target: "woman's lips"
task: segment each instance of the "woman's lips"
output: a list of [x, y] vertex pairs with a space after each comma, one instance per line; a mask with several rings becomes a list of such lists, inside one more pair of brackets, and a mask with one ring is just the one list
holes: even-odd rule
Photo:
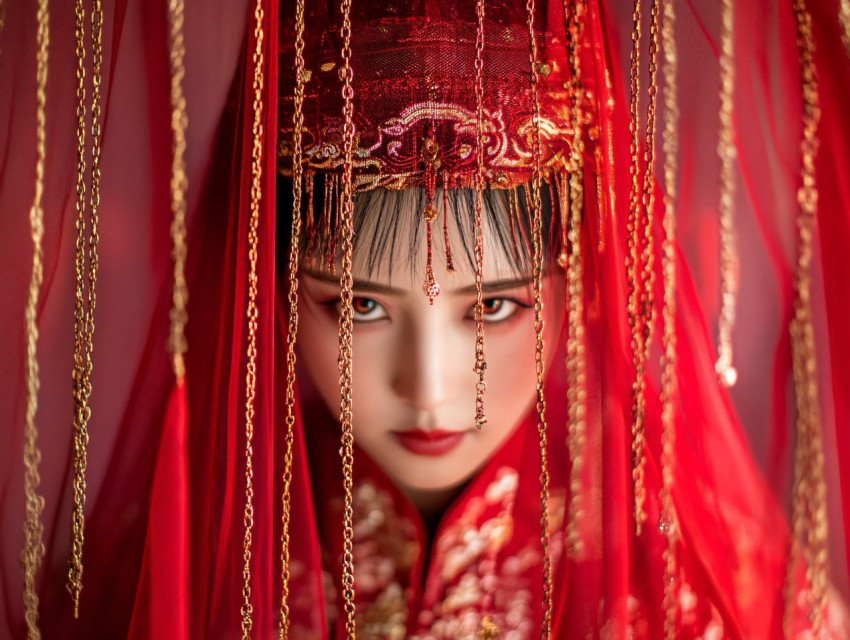
[[396, 431], [392, 432], [402, 446], [409, 451], [417, 455], [432, 456], [439, 456], [446, 455], [457, 447], [463, 439], [466, 432], [449, 431], [441, 430], [426, 431], [421, 429], [415, 429], [404, 431]]

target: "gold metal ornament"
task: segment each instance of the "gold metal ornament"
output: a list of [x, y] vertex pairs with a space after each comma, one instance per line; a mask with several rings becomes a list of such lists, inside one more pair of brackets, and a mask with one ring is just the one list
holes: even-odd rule
[[726, 387], [734, 386], [737, 380], [737, 371], [734, 366], [732, 334], [735, 322], [738, 290], [738, 274], [739, 266], [735, 228], [734, 204], [735, 192], [735, 181], [734, 164], [737, 156], [734, 141], [733, 118], [735, 77], [734, 54], [734, 0], [721, 0], [720, 96], [718, 154], [720, 161], [720, 193], [718, 213], [719, 218], [721, 295], [721, 308], [718, 320], [718, 358], [715, 367], [720, 383]]
[[487, 368], [484, 341], [483, 270], [484, 250], [482, 218], [483, 202], [483, 193], [485, 186], [485, 171], [484, 158], [485, 150], [484, 117], [483, 52], [485, 44], [484, 20], [485, 16], [485, 0], [477, 0], [476, 5], [477, 22], [475, 72], [476, 111], [477, 169], [475, 182], [476, 194], [474, 220], [475, 237], [474, 243], [476, 301], [474, 315], [476, 330], [474, 371], [478, 376], [476, 388], [475, 426], [481, 430], [486, 424], [487, 420], [484, 408], [484, 395], [486, 390], [485, 373]]
[[818, 193], [815, 162], [819, 147], [818, 129], [820, 118], [819, 93], [812, 19], [804, 0], [794, 0], [794, 12], [797, 29], [797, 43], [801, 74], [802, 92], [801, 186], [798, 191], [797, 242], [797, 257], [793, 281], [795, 293], [794, 312], [790, 325], [792, 364], [797, 410], [795, 429], [796, 437], [793, 470], [791, 539], [786, 581], [785, 632], [788, 636], [799, 586], [796, 579], [799, 562], [804, 566], [805, 589], [811, 594], [808, 617], [812, 624], [812, 637], [821, 637], [828, 596], [828, 523], [824, 469], [823, 437], [818, 388], [817, 365], [812, 306], [811, 265], [813, 258], [813, 244], [818, 207]]
[[264, 112], [263, 91], [265, 83], [264, 34], [263, 22], [264, 18], [263, 1], [257, 0], [254, 12], [254, 30], [255, 48], [253, 56], [254, 65], [253, 88], [254, 92], [253, 109], [253, 128], [250, 203], [248, 238], [249, 247], [248, 302], [246, 311], [247, 323], [245, 419], [245, 504], [243, 516], [244, 535], [243, 540], [243, 571], [242, 602], [240, 609], [242, 640], [250, 640], [253, 623], [253, 607], [251, 601], [251, 567], [254, 518], [253, 461], [253, 446], [257, 369], [256, 362], [258, 353], [256, 344], [259, 312], [257, 304], [258, 288], [257, 268], [259, 244], [259, 226], [260, 208], [263, 197], [263, 152]]
[[[584, 191], [583, 88], [581, 73], [582, 16], [586, 8], [582, 0], [572, 3], [573, 11], [569, 12], [566, 0], [563, 8], [568, 19], [568, 55], [571, 68], [571, 117], [573, 134], [568, 175], [560, 175], [562, 186], [558, 189], [562, 196], [562, 231], [567, 236], [564, 243], [568, 313], [568, 328], [566, 361], [568, 378], [568, 448], [571, 464], [569, 486], [570, 501], [566, 536], [568, 553], [574, 558], [580, 558], [585, 550], [582, 535], [583, 501], [582, 478], [586, 425], [586, 380], [583, 270], [582, 231], [584, 207]], [[568, 193], [568, 204], [563, 199]], [[557, 186], [559, 176], [554, 179]]]
[[171, 97], [172, 113], [171, 122], [173, 138], [172, 147], [171, 196], [172, 220], [171, 227], [173, 272], [172, 299], [169, 347], [172, 357], [172, 366], [176, 381], [182, 381], [185, 375], [184, 353], [188, 350], [185, 329], [188, 318], [188, 288], [185, 275], [185, 265], [187, 254], [186, 235], [186, 217], [187, 209], [186, 194], [188, 187], [185, 156], [187, 145], [186, 132], [188, 124], [187, 106], [183, 88], [183, 81], [185, 77], [185, 44], [184, 33], [185, 5], [184, 0], [170, 0], [168, 4], [169, 38], [169, 55], [171, 78]]
[[661, 519], [659, 526], [665, 538], [666, 545], [662, 554], [664, 565], [663, 583], [664, 633], [667, 640], [675, 640], [678, 608], [678, 575], [676, 550], [679, 533], [672, 494], [675, 477], [675, 443], [676, 437], [675, 402], [677, 398], [676, 265], [675, 210], [677, 195], [677, 179], [678, 129], [679, 111], [677, 95], [677, 76], [678, 68], [675, 23], [676, 18], [673, 0], [660, 0], [662, 19], [661, 24], [664, 122], [663, 139], [663, 199], [664, 203], [662, 253], [661, 257], [663, 281], [663, 310], [661, 396], [662, 415], [661, 464], [662, 484], [660, 494]]
[[342, 245], [342, 273], [340, 279], [340, 290], [341, 310], [339, 324], [339, 359], [341, 398], [340, 403], [341, 449], [344, 489], [342, 593], [346, 615], [346, 635], [348, 640], [354, 640], [356, 635], [356, 617], [353, 542], [353, 480], [354, 448], [352, 402], [353, 313], [352, 302], [353, 274], [354, 198], [353, 171], [354, 137], [353, 105], [354, 93], [352, 82], [353, 70], [351, 66], [351, 0], [342, 0], [342, 27], [340, 32], [342, 40], [342, 65], [339, 70], [343, 85], [343, 126], [344, 156], [340, 213], [340, 225]]
[[39, 466], [41, 458], [36, 421], [40, 381], [37, 348], [39, 333], [37, 321], [38, 300], [43, 279], [43, 247], [44, 221], [43, 204], [46, 145], [46, 88], [48, 72], [49, 42], [49, 0], [39, 0], [37, 9], [36, 56], [36, 157], [34, 199], [29, 213], [31, 236], [33, 246], [31, 275], [25, 312], [26, 357], [25, 368], [26, 398], [23, 457], [25, 502], [24, 545], [21, 555], [23, 571], [23, 601], [28, 640], [41, 639], [39, 624], [39, 603], [36, 580], [44, 551], [42, 514], [44, 507], [44, 498], [37, 492], [40, 481]]
[[[86, 161], [85, 26], [83, 0], [77, 0], [75, 25], [78, 85], [77, 90], [78, 139], [77, 186], [77, 235], [75, 255], [76, 282], [75, 286], [73, 390], [74, 404], [73, 431], [74, 448], [73, 475], [72, 536], [67, 588], [72, 597], [74, 618], [78, 617], [80, 597], [83, 586], [84, 508], [86, 493], [87, 452], [89, 439], [88, 427], [91, 415], [90, 399], [92, 392], [94, 318], [98, 269], [101, 134], [102, 38], [103, 14], [100, 0], [95, 0], [91, 16], [92, 38], [92, 92], [90, 124], [92, 139], [91, 145], [90, 194], [87, 203], [85, 183]], [[89, 228], [88, 241], [85, 236], [87, 212]]]
[[[299, 317], [298, 312], [298, 284], [299, 248], [301, 231], [302, 185], [303, 168], [302, 163], [302, 137], [304, 122], [303, 106], [305, 89], [304, 30], [305, 0], [296, 0], [295, 75], [293, 153], [293, 201], [289, 263], [289, 289], [288, 296], [289, 310], [286, 358], [287, 365], [286, 388], [286, 425], [282, 505], [281, 570], [282, 583], [279, 638], [285, 640], [289, 637], [290, 615], [289, 602], [291, 498], [295, 414], [296, 342]], [[307, 194], [310, 204], [308, 208], [308, 221], [312, 216], [312, 178], [309, 179]]]
[[535, 321], [535, 363], [539, 444], [541, 459], [540, 484], [541, 515], [540, 519], [543, 572], [543, 617], [541, 631], [541, 638], [550, 638], [552, 623], [552, 598], [553, 584], [550, 551], [549, 514], [549, 482], [546, 407], [544, 390], [545, 374], [543, 298], [542, 292], [544, 251], [541, 195], [542, 181], [541, 158], [539, 85], [538, 56], [534, 28], [535, 0], [527, 0], [526, 6], [530, 51], [532, 111], [532, 145], [533, 155], [531, 191], [533, 218], [532, 244], [533, 248], [533, 286]]

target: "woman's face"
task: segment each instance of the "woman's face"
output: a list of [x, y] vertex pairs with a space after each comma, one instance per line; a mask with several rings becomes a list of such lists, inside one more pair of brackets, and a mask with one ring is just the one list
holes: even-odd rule
[[[405, 252], [396, 251], [393, 265], [384, 260], [369, 276], [363, 260], [354, 260], [353, 424], [355, 441], [405, 492], [418, 494], [456, 489], [476, 473], [511, 434], [534, 405], [536, 384], [534, 361], [535, 338], [532, 284], [529, 275], [519, 271], [485, 223], [483, 286], [485, 317], [486, 391], [484, 401], [487, 423], [480, 431], [475, 426], [475, 332], [474, 309], [476, 297], [474, 271], [467, 261], [457, 229], [450, 226], [450, 240], [455, 252], [455, 275], [446, 273], [441, 216], [434, 224], [434, 273], [442, 291], [432, 306], [422, 291], [426, 251], [421, 247], [412, 266]], [[338, 354], [339, 278], [315, 266], [302, 269], [300, 287], [299, 361], [305, 365], [318, 392], [333, 415], [339, 412]], [[564, 276], [557, 268], [544, 279], [546, 359], [550, 360], [564, 313]], [[399, 225], [416, 218], [418, 212], [398, 211]], [[400, 237], [410, 237], [402, 227]]]

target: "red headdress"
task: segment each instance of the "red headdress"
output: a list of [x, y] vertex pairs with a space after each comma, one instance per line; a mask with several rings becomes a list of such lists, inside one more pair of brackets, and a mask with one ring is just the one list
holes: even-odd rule
[[[491, 188], [508, 188], [531, 180], [533, 156], [533, 123], [527, 14], [524, 4], [504, 1], [487, 3], [484, 26], [484, 47], [478, 52], [475, 4], [430, 1], [354, 7], [351, 43], [354, 98], [355, 153], [354, 164], [357, 189], [425, 187], [427, 164], [436, 162], [453, 186], [473, 186], [477, 171], [477, 144], [476, 63], [483, 65], [483, 121], [486, 179]], [[341, 173], [343, 161], [342, 92], [338, 12], [324, 13], [325, 3], [311, 4], [306, 22], [306, 81], [303, 161], [306, 170]], [[545, 2], [535, 25], [537, 36], [541, 143], [544, 167], [564, 167], [569, 161], [572, 133], [570, 79], [564, 15], [558, 6], [546, 11]], [[294, 78], [282, 78], [281, 126], [279, 151], [282, 172], [290, 174], [292, 151], [292, 93]], [[281, 54], [288, 58], [293, 54], [287, 45]]]

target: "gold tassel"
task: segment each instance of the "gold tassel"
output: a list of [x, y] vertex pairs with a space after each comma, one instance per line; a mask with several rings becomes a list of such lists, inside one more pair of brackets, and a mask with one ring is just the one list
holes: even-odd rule
[[453, 275], [455, 271], [448, 226], [449, 212], [449, 200], [448, 196], [449, 188], [449, 175], [447, 171], [443, 171], [443, 231], [445, 248], [446, 264], [446, 270], [449, 275]]
[[735, 73], [734, 60], [734, 8], [732, 0], [722, 0], [721, 11], [720, 100], [718, 153], [720, 161], [720, 192], [719, 207], [721, 294], [721, 309], [718, 321], [718, 358], [715, 367], [721, 384], [726, 387], [732, 387], [738, 378], [733, 362], [733, 351], [732, 334], [735, 321], [738, 286], [738, 273], [739, 267], [734, 220], [735, 177], [734, 170], [736, 151], [733, 140], [733, 118]]
[[43, 279], [43, 253], [44, 215], [42, 205], [44, 186], [46, 143], [46, 92], [49, 48], [49, 8], [47, 0], [39, 0], [37, 12], [36, 97], [36, 157], [34, 198], [29, 216], [33, 247], [31, 276], [25, 313], [26, 351], [25, 379], [26, 383], [26, 402], [23, 451], [25, 500], [24, 547], [21, 554], [24, 578], [23, 597], [28, 640], [37, 640], [41, 637], [39, 625], [39, 603], [36, 580], [40, 564], [44, 553], [42, 513], [44, 508], [44, 498], [37, 492], [40, 481], [39, 468], [41, 453], [38, 443], [38, 429], [35, 421], [38, 405], [38, 394], [40, 383], [37, 345], [39, 334], [37, 319], [38, 300]]
[[663, 292], [663, 311], [661, 395], [662, 417], [661, 460], [662, 487], [660, 493], [661, 520], [659, 524], [666, 543], [662, 556], [664, 564], [664, 587], [663, 606], [665, 614], [664, 633], [667, 640], [676, 638], [676, 623], [678, 608], [678, 576], [676, 552], [678, 530], [672, 494], [675, 477], [675, 442], [676, 438], [675, 407], [677, 391], [676, 277], [675, 208], [677, 193], [677, 168], [679, 111], [677, 97], [677, 52], [675, 36], [675, 10], [673, 0], [663, 0], [661, 33], [663, 53], [663, 101], [665, 113], [663, 137], [664, 167], [664, 204], [662, 254]]
[[259, 313], [257, 303], [258, 290], [257, 267], [259, 243], [259, 227], [260, 207], [263, 196], [263, 118], [264, 114], [263, 93], [265, 83], [264, 40], [264, 13], [262, 0], [257, 0], [254, 12], [254, 34], [255, 42], [253, 87], [254, 91], [253, 112], [253, 136], [251, 174], [252, 180], [248, 238], [249, 246], [248, 301], [246, 313], [248, 330], [246, 353], [245, 446], [246, 480], [245, 503], [243, 518], [244, 531], [243, 544], [243, 580], [241, 614], [242, 640], [250, 639], [253, 623], [251, 597], [251, 565], [254, 516], [253, 465], [253, 444], [257, 370], [256, 366], [257, 354], [256, 338]]
[[171, 90], [173, 146], [171, 189], [172, 222], [171, 227], [173, 271], [173, 282], [170, 336], [169, 346], [172, 357], [172, 366], [176, 381], [181, 382], [185, 375], [184, 353], [187, 349], [185, 330], [187, 319], [188, 289], [185, 276], [185, 263], [187, 255], [186, 236], [186, 223], [188, 178], [186, 172], [185, 154], [187, 146], [186, 133], [188, 122], [185, 96], [183, 90], [183, 80], [185, 76], [185, 45], [183, 29], [185, 14], [184, 0], [170, 0], [168, 7], [169, 29], [169, 52], [171, 76]]
[[568, 552], [572, 558], [580, 558], [584, 551], [581, 525], [583, 514], [582, 474], [585, 438], [586, 388], [584, 305], [582, 245], [582, 226], [584, 206], [584, 152], [582, 103], [583, 95], [580, 54], [581, 48], [583, 2], [574, 2], [571, 16], [564, 2], [565, 16], [570, 15], [568, 26], [568, 55], [571, 67], [571, 121], [573, 133], [569, 173], [561, 176], [563, 184], [560, 190], [569, 194], [569, 213], [562, 203], [562, 217], [569, 217], [569, 229], [566, 248], [568, 321], [567, 356], [568, 388], [568, 449], [571, 462], [569, 515], [566, 535]]
[[88, 427], [91, 415], [90, 399], [92, 391], [94, 316], [96, 304], [96, 286], [98, 271], [101, 131], [102, 41], [103, 14], [100, 0], [95, 0], [91, 18], [92, 28], [92, 85], [91, 127], [92, 139], [91, 188], [89, 200], [89, 221], [88, 256], [85, 250], [86, 201], [85, 196], [85, 71], [84, 10], [82, 0], [77, 0], [75, 29], [78, 61], [78, 111], [77, 240], [75, 258], [76, 277], [74, 338], [75, 348], [73, 377], [75, 409], [73, 423], [74, 446], [73, 479], [72, 538], [67, 588], [72, 597], [74, 618], [78, 617], [80, 596], [82, 588], [84, 533], [85, 526], [84, 511], [86, 492], [87, 451], [89, 438]]
[[849, 56], [850, 54], [850, 0], [839, 0], [839, 20], [842, 30], [842, 39]]
[[338, 247], [342, 211], [344, 204], [340, 196], [340, 177], [335, 174], [331, 174], [330, 198], [328, 204], [328, 209], [327, 228], [328, 232], [327, 257], [327, 266], [332, 276], [336, 274], [336, 258]]
[[811, 265], [813, 257], [813, 238], [817, 217], [818, 197], [815, 162], [819, 146], [818, 129], [820, 117], [819, 92], [815, 61], [815, 48], [811, 17], [804, 0], [794, 0], [794, 11], [797, 28], [797, 42], [802, 81], [803, 117], [801, 187], [798, 192], [799, 213], [797, 220], [798, 242], [794, 279], [795, 299], [790, 331], [797, 411], [796, 424], [796, 444], [792, 501], [792, 536], [786, 587], [785, 634], [789, 633], [797, 593], [796, 570], [798, 559], [803, 562], [805, 573], [805, 588], [811, 592], [811, 608], [807, 615], [812, 623], [812, 635], [819, 638], [823, 629], [828, 593], [828, 524], [821, 420], [816, 367], [817, 361], [811, 303]]
[[340, 282], [341, 313], [339, 324], [339, 358], [341, 397], [340, 408], [341, 440], [341, 459], [343, 470], [344, 494], [342, 592], [346, 617], [346, 633], [348, 640], [354, 640], [356, 633], [356, 619], [353, 542], [353, 481], [354, 449], [352, 402], [353, 307], [352, 309], [354, 217], [353, 161], [355, 137], [353, 114], [353, 96], [351, 58], [351, 0], [342, 0], [342, 26], [340, 31], [343, 44], [341, 52], [343, 63], [339, 74], [343, 83], [343, 118], [344, 160], [342, 178], [342, 196], [340, 209], [342, 240], [342, 271]]
[[433, 271], [433, 243], [432, 224], [439, 213], [433, 203], [436, 189], [437, 175], [441, 162], [439, 158], [440, 148], [434, 137], [433, 126], [429, 123], [426, 127], [426, 134], [422, 143], [421, 154], [424, 170], [424, 179], [427, 202], [422, 214], [426, 222], [426, 243], [427, 251], [425, 280], [422, 289], [432, 306], [440, 291], [440, 287], [435, 279]]
[[478, 429], [482, 429], [487, 421], [484, 406], [484, 396], [486, 389], [485, 374], [487, 366], [485, 357], [484, 342], [483, 275], [483, 256], [484, 246], [482, 221], [483, 193], [485, 186], [485, 168], [484, 159], [485, 149], [484, 116], [483, 53], [485, 42], [484, 20], [485, 16], [485, 0], [477, 0], [476, 5], [477, 22], [475, 72], [476, 109], [477, 171], [475, 178], [476, 195], [474, 220], [475, 236], [474, 245], [476, 300], [474, 317], [476, 326], [475, 359], [474, 372], [479, 376], [476, 385], [475, 424]]
[[[289, 637], [290, 617], [289, 600], [291, 493], [295, 416], [296, 345], [298, 324], [298, 278], [302, 199], [302, 137], [304, 122], [303, 106], [306, 80], [304, 55], [304, 22], [305, 0], [296, 0], [296, 16], [295, 65], [296, 83], [294, 95], [293, 172], [293, 201], [289, 263], [289, 310], [286, 359], [287, 363], [286, 392], [286, 427], [283, 481], [281, 550], [282, 583], [279, 638], [285, 640]], [[307, 218], [309, 228], [312, 215], [312, 175], [308, 175], [306, 181], [308, 204]]]
[[541, 191], [542, 185], [542, 156], [540, 132], [539, 75], [537, 46], [534, 30], [534, 19], [535, 5], [534, 0], [527, 0], [526, 6], [530, 49], [531, 74], [533, 175], [532, 179], [533, 231], [532, 235], [533, 251], [533, 282], [536, 338], [535, 351], [535, 362], [539, 443], [541, 458], [540, 484], [541, 488], [541, 548], [543, 563], [543, 614], [541, 638], [550, 638], [552, 621], [552, 594], [553, 586], [549, 545], [549, 482], [546, 407], [544, 388], [545, 375], [543, 297], [542, 290], [544, 265]]
[[635, 374], [632, 391], [632, 443], [636, 533], [640, 536], [646, 517], [644, 503], [646, 498], [645, 477], [645, 420], [646, 366], [652, 334], [654, 317], [653, 307], [654, 261], [652, 233], [654, 200], [654, 161], [658, 23], [657, 0], [651, 0], [650, 12], [649, 75], [647, 119], [645, 140], [644, 169], [641, 175], [639, 150], [640, 82], [641, 0], [635, 0], [634, 5], [630, 76], [631, 82], [630, 123], [632, 160], [629, 222], [629, 255], [627, 259], [628, 313], [632, 337], [631, 344]]

